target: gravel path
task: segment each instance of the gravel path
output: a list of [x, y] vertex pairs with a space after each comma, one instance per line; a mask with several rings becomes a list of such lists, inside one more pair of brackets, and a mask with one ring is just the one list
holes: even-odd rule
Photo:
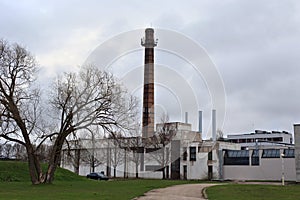
[[134, 198], [134, 200], [202, 200], [206, 199], [203, 196], [202, 191], [204, 188], [212, 186], [217, 184], [185, 184], [181, 185], [177, 185], [165, 188], [157, 189], [152, 190], [144, 194], [144, 196]]

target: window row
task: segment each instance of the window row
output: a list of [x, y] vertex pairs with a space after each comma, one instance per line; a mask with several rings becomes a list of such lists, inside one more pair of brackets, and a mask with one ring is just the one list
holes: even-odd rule
[[[224, 165], [249, 165], [249, 150], [226, 150], [224, 156]], [[280, 158], [280, 149], [264, 149], [262, 153], [261, 159], [262, 158]], [[259, 150], [253, 150], [251, 156], [251, 165], [259, 165], [260, 161], [260, 159]], [[295, 157], [295, 153], [294, 149], [284, 149], [283, 154], [283, 158], [293, 158]]]

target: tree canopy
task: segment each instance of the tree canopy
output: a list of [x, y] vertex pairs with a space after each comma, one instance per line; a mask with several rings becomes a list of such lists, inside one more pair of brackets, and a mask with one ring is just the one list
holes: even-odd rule
[[[29, 51], [17, 44], [10, 44], [2, 39], [0, 42], [0, 113], [1, 111], [0, 122], [1, 130], [0, 137], [5, 139], [25, 146], [27, 155], [31, 180], [33, 184], [46, 183], [51, 183], [54, 177], [54, 173], [59, 163], [62, 147], [68, 136], [75, 135], [81, 130], [90, 130], [94, 127], [100, 127], [111, 135], [111, 137], [116, 137], [113, 133], [130, 129], [136, 114], [136, 110], [137, 102], [135, 98], [129, 95], [112, 74], [102, 71], [95, 66], [84, 66], [77, 72], [68, 72], [58, 76], [54, 82], [46, 101], [48, 102], [42, 102], [40, 89], [35, 86], [35, 77], [37, 76], [38, 66], [36, 61]], [[47, 171], [43, 172], [40, 165], [40, 161], [38, 156], [38, 151], [44, 143], [51, 144], [51, 149], [49, 154]], [[45, 117], [45, 111], [49, 111], [47, 120]], [[49, 121], [49, 114], [51, 118]]]

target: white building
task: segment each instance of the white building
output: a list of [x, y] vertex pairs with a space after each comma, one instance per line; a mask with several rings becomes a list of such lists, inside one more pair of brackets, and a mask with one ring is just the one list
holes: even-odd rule
[[[241, 149], [240, 143], [231, 143], [224, 141], [206, 141], [201, 139], [201, 133], [191, 130], [191, 124], [176, 122], [164, 124], [174, 130], [172, 138], [164, 147], [160, 146], [151, 146], [144, 147], [145, 141], [139, 137], [124, 138], [117, 143], [114, 139], [83, 140], [69, 141], [69, 148], [65, 147], [62, 154], [61, 166], [84, 176], [90, 172], [95, 171], [102, 171], [109, 176], [124, 177], [131, 177], [152, 178], [162, 179], [164, 174], [166, 179], [196, 179], [233, 180], [275, 180], [280, 181], [284, 172], [285, 180], [296, 181], [295, 154], [294, 147], [290, 147], [289, 144], [281, 144], [283, 142], [290, 141], [291, 135], [283, 132], [279, 133], [257, 133], [243, 136], [242, 139], [253, 139], [255, 140], [268, 138], [273, 141], [267, 146], [259, 145], [249, 145], [247, 149]], [[282, 137], [280, 140], [280, 145], [274, 144], [274, 138]], [[157, 131], [164, 125], [158, 123]], [[247, 145], [251, 142], [245, 142]]]
[[[82, 175], [86, 175], [92, 171], [104, 171], [108, 176], [125, 177], [135, 177], [138, 173], [138, 177], [149, 178], [163, 178], [163, 170], [166, 178], [177, 179], [220, 179], [223, 175], [222, 169], [223, 149], [229, 149], [236, 150], [240, 149], [240, 145], [224, 142], [203, 141], [199, 132], [191, 131], [191, 124], [176, 122], [164, 124], [171, 128], [175, 131], [170, 141], [163, 147], [158, 148], [150, 145], [146, 148], [143, 147], [142, 139], [138, 137], [124, 138], [119, 144], [112, 139], [86, 140], [69, 141], [69, 147], [65, 145], [62, 156], [61, 166]], [[161, 129], [162, 124], [157, 124], [157, 130]]]
[[295, 165], [295, 154], [293, 148], [287, 149], [280, 149], [264, 149], [240, 150], [236, 151], [232, 150], [228, 150], [224, 151], [223, 180], [266, 180], [281, 181], [283, 175], [284, 173], [285, 180], [292, 181], [296, 181], [295, 174], [296, 176]]
[[293, 137], [291, 133], [285, 131], [279, 132], [281, 131], [274, 131], [270, 132], [266, 131], [257, 130], [256, 129], [254, 133], [240, 134], [228, 134], [226, 141], [233, 143], [237, 143], [241, 145], [242, 149], [246, 149], [246, 148], [250, 149], [257, 148], [263, 149], [264, 148], [278, 148], [289, 147], [293, 147]]

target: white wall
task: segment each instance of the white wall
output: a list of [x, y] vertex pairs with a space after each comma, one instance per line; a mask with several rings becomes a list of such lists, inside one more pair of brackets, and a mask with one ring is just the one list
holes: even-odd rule
[[[282, 172], [282, 163], [281, 158], [261, 158], [260, 161], [260, 165], [258, 166], [226, 165], [223, 166], [224, 178], [224, 180], [274, 180], [278, 181], [281, 180]], [[285, 180], [293, 181], [297, 180], [295, 178], [296, 174], [295, 167], [295, 159], [293, 158], [284, 158], [284, 168]]]

